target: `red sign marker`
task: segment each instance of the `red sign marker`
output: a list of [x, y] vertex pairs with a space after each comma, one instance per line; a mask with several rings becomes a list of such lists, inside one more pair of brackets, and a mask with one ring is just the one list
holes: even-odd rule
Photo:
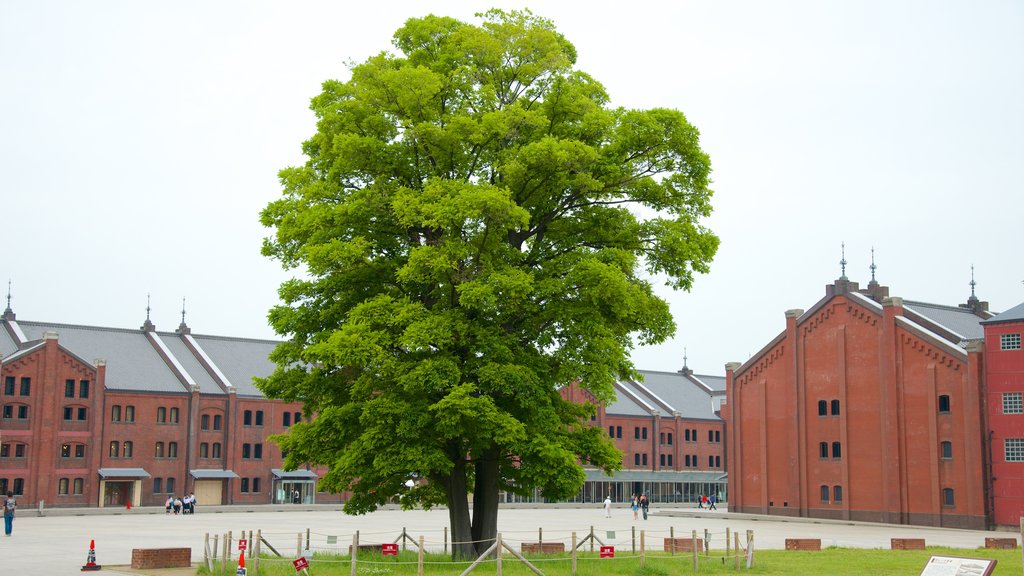
[[245, 539], [242, 539], [238, 540], [238, 549], [239, 551], [243, 551], [247, 550], [247, 540]]
[[382, 546], [382, 555], [387, 555], [398, 556], [398, 545], [395, 543], [383, 543]]
[[614, 546], [600, 546], [600, 558], [614, 558]]
[[300, 557], [292, 562], [297, 573], [308, 568], [308, 560], [304, 557]]

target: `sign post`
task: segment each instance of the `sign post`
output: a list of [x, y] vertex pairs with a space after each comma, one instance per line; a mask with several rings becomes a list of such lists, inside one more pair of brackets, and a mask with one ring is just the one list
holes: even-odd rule
[[301, 572], [308, 575], [308, 560], [304, 557], [300, 556], [299, 558], [293, 561], [293, 565], [297, 573]]
[[398, 547], [397, 543], [382, 543], [382, 555], [387, 556], [398, 556]]

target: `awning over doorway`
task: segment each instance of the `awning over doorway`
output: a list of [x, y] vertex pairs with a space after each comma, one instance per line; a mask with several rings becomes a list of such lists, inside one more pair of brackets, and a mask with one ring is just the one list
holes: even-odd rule
[[130, 478], [134, 479], [143, 478], [148, 478], [151, 476], [148, 472], [141, 468], [100, 468], [98, 472], [101, 478], [105, 479], [118, 478]]
[[239, 475], [230, 470], [216, 469], [199, 469], [197, 470], [191, 470], [190, 472], [194, 479], [226, 479], [239, 478]]
[[298, 480], [313, 480], [319, 478], [315, 472], [307, 470], [303, 470], [285, 471], [280, 469], [272, 468], [271, 470], [275, 478], [279, 479]]

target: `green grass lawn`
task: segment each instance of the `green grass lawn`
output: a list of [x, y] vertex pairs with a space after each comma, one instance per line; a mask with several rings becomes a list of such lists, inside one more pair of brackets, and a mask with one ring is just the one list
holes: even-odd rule
[[[998, 560], [995, 575], [1018, 575], [1022, 573], [1022, 550], [968, 549], [929, 547], [923, 551], [897, 551], [878, 549], [829, 548], [817, 552], [772, 550], [756, 551], [753, 568], [747, 570], [742, 562], [739, 573], [763, 575], [866, 574], [873, 576], [918, 575], [932, 555], [993, 559]], [[648, 552], [644, 568], [638, 554], [616, 552], [615, 559], [598, 559], [596, 553], [579, 553], [577, 563], [577, 574], [584, 576], [662, 576], [693, 573], [693, 556], [684, 552], [673, 556], [660, 552]], [[417, 554], [413, 551], [403, 551], [396, 557], [386, 557], [370, 553], [360, 554], [356, 573], [360, 575], [395, 576], [417, 574]], [[350, 559], [346, 556], [315, 554], [310, 561], [310, 576], [348, 576], [351, 572]], [[460, 575], [471, 563], [452, 563], [449, 556], [441, 554], [426, 554], [423, 573], [433, 575]], [[527, 556], [547, 576], [572, 576], [570, 555]], [[699, 556], [699, 574], [735, 574], [734, 560], [713, 552], [710, 556]], [[259, 576], [292, 576], [296, 573], [292, 565], [293, 558], [263, 557], [260, 561]], [[511, 576], [534, 574], [510, 554], [505, 553], [502, 563], [502, 573]], [[235, 575], [236, 561], [210, 573], [204, 566], [198, 571], [200, 575]], [[496, 574], [496, 562], [492, 559], [474, 568], [472, 574]], [[247, 560], [248, 575], [256, 575], [252, 560]]]

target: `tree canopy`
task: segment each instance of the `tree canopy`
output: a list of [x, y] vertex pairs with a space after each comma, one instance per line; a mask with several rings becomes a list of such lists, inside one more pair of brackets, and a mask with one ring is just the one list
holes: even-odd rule
[[[287, 452], [286, 467], [312, 463], [328, 466], [321, 488], [352, 493], [345, 511], [363, 514], [396, 497], [405, 507], [448, 505], [454, 542], [487, 540], [495, 535], [499, 491], [563, 499], [575, 496], [585, 477], [580, 463], [612, 472], [621, 467], [621, 455], [601, 429], [589, 423], [596, 407], [564, 401], [559, 390], [577, 380], [601, 402], [613, 399], [615, 378], [636, 375], [628, 354], [636, 343], [660, 343], [675, 331], [667, 303], [654, 294], [650, 278], [660, 277], [676, 289], [690, 289], [696, 273], [706, 273], [719, 239], [699, 222], [710, 214], [709, 159], [699, 146], [698, 132], [677, 109], [636, 110], [612, 107], [601, 83], [575, 67], [576, 49], [550, 22], [529, 12], [490, 10], [476, 25], [434, 15], [409, 20], [393, 35], [394, 52], [381, 53], [351, 67], [348, 81], [328, 80], [310, 105], [318, 120], [316, 134], [302, 145], [308, 162], [279, 172], [284, 194], [265, 208], [260, 221], [274, 230], [262, 252], [297, 274], [278, 289], [282, 303], [269, 311], [270, 324], [286, 339], [273, 353], [277, 371], [257, 384], [268, 396], [302, 403], [313, 416], [276, 439]], [[473, 554], [471, 544], [456, 548], [456, 554]]]

